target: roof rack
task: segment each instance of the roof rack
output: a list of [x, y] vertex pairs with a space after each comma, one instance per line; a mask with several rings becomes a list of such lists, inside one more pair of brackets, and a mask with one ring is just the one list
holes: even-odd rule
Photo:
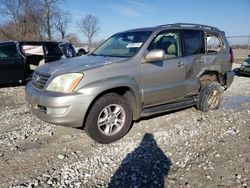
[[189, 23], [173, 23], [175, 24], [170, 24], [160, 25], [156, 27], [169, 27], [173, 26], [178, 27], [187, 27], [196, 28], [200, 28], [212, 30], [220, 30], [216, 27], [212, 27], [212, 26], [197, 24]]

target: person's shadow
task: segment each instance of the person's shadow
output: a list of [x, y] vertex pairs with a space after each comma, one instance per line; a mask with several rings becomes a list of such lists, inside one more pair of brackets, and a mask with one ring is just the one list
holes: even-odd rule
[[132, 152], [128, 154], [112, 177], [109, 183], [108, 188], [127, 188], [131, 187], [144, 188], [153, 188], [158, 187], [162, 188], [167, 186], [165, 180], [172, 164], [170, 159], [167, 158], [163, 152], [158, 146], [155, 140], [153, 135], [149, 133], [146, 133], [143, 138], [139, 146]]

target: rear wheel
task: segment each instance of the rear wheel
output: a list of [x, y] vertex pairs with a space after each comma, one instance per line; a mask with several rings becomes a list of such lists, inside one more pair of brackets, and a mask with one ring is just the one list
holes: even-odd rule
[[94, 140], [100, 143], [104, 143], [105, 144], [113, 142], [123, 137], [128, 131], [131, 125], [132, 119], [132, 110], [128, 100], [120, 95], [114, 93], [110, 93], [103, 96], [95, 102], [88, 114], [85, 125], [85, 132]]
[[221, 85], [217, 82], [213, 82], [215, 81], [206, 83], [206, 85], [202, 86], [199, 96], [197, 106], [198, 109], [205, 112], [211, 110], [218, 109], [223, 97], [223, 90]]

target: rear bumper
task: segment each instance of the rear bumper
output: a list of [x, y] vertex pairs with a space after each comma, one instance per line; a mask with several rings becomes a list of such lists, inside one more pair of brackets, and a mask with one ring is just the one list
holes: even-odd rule
[[225, 74], [226, 88], [226, 89], [230, 87], [234, 79], [235, 74], [234, 71], [231, 70], [231, 71], [226, 72]]
[[40, 119], [46, 122], [70, 127], [82, 127], [83, 123], [87, 110], [93, 98], [92, 96], [85, 95], [81, 93], [72, 93], [68, 94], [36, 90], [30, 82], [26, 86], [26, 99], [34, 115], [36, 115]]

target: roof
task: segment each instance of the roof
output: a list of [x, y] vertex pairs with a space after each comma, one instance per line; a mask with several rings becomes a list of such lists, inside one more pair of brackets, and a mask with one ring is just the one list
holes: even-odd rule
[[170, 29], [199, 29], [213, 31], [221, 31], [216, 27], [201, 24], [187, 23], [174, 23], [172, 24], [166, 24], [153, 27], [139, 28], [129, 30], [121, 32], [121, 33], [126, 32], [132, 32], [149, 31], [155, 31], [159, 29], [167, 28]]

